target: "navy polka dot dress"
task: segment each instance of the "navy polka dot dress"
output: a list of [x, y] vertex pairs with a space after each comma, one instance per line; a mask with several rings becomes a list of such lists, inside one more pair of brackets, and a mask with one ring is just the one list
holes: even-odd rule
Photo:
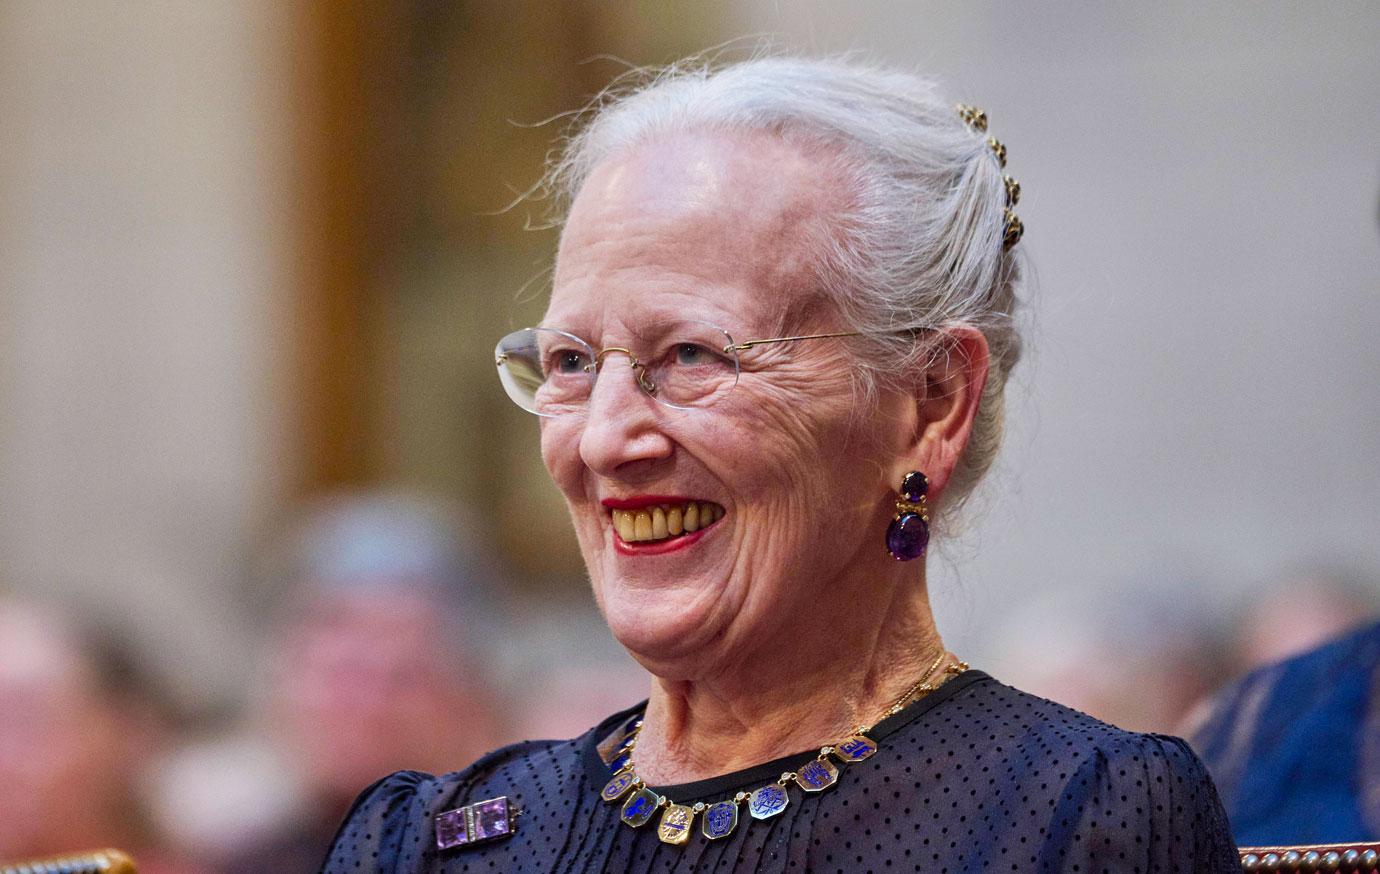
[[[617, 714], [576, 740], [522, 743], [493, 752], [464, 770], [440, 777], [401, 771], [365, 790], [342, 826], [322, 870], [326, 874], [441, 872], [860, 872], [1119, 872], [1239, 872], [1240, 867], [1220, 801], [1200, 761], [1178, 738], [1125, 732], [1059, 705], [1015, 690], [978, 671], [967, 671], [871, 731], [879, 750], [865, 761], [840, 766], [837, 784], [808, 796], [791, 783], [785, 810], [767, 820], [752, 819], [744, 806], [736, 829], [712, 842], [701, 833], [702, 815], [695, 817], [687, 844], [676, 846], [659, 841], [656, 817], [635, 830], [619, 820], [626, 795], [610, 804], [599, 796], [612, 775], [595, 747], [637, 715], [637, 708]], [[437, 847], [437, 815], [500, 796], [521, 809], [510, 835], [447, 849]], [[814, 758], [816, 749], [714, 779], [653, 789], [678, 803], [717, 802], [766, 785]]]

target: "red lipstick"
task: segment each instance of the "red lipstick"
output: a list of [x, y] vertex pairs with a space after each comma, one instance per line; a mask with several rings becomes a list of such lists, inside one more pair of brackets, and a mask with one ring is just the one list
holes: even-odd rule
[[648, 556], [666, 554], [690, 546], [699, 540], [713, 528], [712, 524], [710, 527], [662, 541], [629, 543], [622, 540], [615, 532], [611, 532], [615, 549], [619, 554], [631, 556]]

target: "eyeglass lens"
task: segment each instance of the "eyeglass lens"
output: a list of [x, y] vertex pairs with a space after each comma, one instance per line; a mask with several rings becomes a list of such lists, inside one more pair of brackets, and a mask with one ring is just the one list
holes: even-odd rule
[[725, 330], [706, 322], [684, 320], [645, 331], [627, 347], [608, 347], [600, 351], [574, 334], [550, 328], [529, 328], [510, 333], [499, 342], [495, 353], [500, 379], [510, 398], [522, 408], [544, 417], [584, 411], [600, 371], [631, 369], [635, 383], [660, 403], [677, 408], [704, 406], [716, 401], [735, 386], [740, 371], [736, 352], [724, 350], [734, 342]]

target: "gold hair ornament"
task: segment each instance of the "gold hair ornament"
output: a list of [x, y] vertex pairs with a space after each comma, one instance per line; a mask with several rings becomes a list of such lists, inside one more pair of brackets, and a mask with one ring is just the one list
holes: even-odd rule
[[[1019, 242], [1024, 232], [1024, 225], [1013, 210], [1019, 201], [1021, 192], [1020, 183], [1012, 176], [1004, 173], [1002, 177], [1006, 196], [1004, 213], [1003, 246], [1004, 250], [1009, 250]], [[982, 109], [966, 104], [958, 104], [956, 108], [961, 119], [974, 133], [985, 134], [988, 129], [988, 116]], [[991, 150], [1000, 168], [1004, 169], [1007, 162], [1007, 150], [1004, 144], [995, 138], [988, 136], [985, 142]]]

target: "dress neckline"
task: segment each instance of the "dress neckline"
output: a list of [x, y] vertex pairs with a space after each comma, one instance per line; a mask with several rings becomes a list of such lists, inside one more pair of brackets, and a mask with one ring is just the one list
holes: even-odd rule
[[[679, 802], [702, 800], [723, 795], [746, 785], [774, 781], [785, 771], [818, 753], [818, 746], [747, 768], [700, 780], [680, 784], [648, 786], [656, 793], [674, 798]], [[901, 712], [877, 722], [868, 733], [869, 737], [880, 744], [883, 740], [911, 723], [940, 704], [975, 684], [993, 679], [983, 671], [970, 669], [950, 679], [933, 692], [904, 708]], [[648, 701], [644, 701], [612, 715], [586, 734], [581, 753], [586, 774], [592, 784], [600, 788], [611, 778], [610, 770], [600, 757], [597, 748], [599, 742], [634, 716], [644, 712]]]

